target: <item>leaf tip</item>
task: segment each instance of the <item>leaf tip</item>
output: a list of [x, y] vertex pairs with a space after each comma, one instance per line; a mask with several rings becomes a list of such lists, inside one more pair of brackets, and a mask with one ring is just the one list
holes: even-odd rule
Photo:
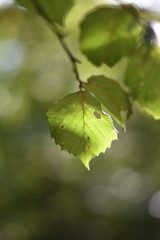
[[84, 166], [88, 169], [86, 170], [90, 171], [90, 168], [89, 163], [85, 164], [84, 162]]
[[87, 170], [90, 171], [89, 161], [84, 161], [82, 160], [83, 163]]

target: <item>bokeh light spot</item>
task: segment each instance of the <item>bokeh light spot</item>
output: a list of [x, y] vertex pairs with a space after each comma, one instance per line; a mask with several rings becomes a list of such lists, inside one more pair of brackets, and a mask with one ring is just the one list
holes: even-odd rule
[[23, 60], [23, 48], [20, 42], [14, 39], [8, 39], [0, 41], [0, 71], [11, 71], [20, 66]]
[[149, 211], [150, 215], [156, 218], [160, 218], [160, 191], [158, 191], [158, 192], [154, 194], [150, 200], [149, 205]]

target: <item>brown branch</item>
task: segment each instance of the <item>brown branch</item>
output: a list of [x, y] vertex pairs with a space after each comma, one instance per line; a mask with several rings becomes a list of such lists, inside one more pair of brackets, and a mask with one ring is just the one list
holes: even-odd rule
[[79, 83], [83, 81], [80, 80], [79, 72], [78, 71], [77, 64], [81, 63], [81, 61], [74, 56], [68, 47], [64, 40], [64, 36], [59, 32], [55, 25], [55, 24], [52, 23], [52, 25], [50, 27], [54, 32], [56, 35], [58, 39], [61, 44], [61, 45], [68, 56], [72, 64], [73, 68], [73, 70], [75, 74], [76, 79]]
[[56, 26], [48, 16], [43, 9], [37, 0], [33, 0], [32, 3], [35, 7], [41, 16], [45, 19], [49, 26], [52, 31], [54, 32], [58, 39], [61, 45], [68, 56], [70, 60], [73, 67], [73, 71], [75, 75], [76, 80], [79, 82], [79, 89], [82, 90], [83, 84], [83, 83], [80, 78], [77, 65], [78, 64], [82, 62], [76, 58], [72, 53], [66, 43], [64, 39], [64, 35], [58, 30]]

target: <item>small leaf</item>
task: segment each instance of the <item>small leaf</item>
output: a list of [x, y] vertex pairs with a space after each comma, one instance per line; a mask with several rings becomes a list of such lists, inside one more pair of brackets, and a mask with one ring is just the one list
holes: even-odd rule
[[128, 66], [128, 69], [126, 77], [126, 83], [130, 89], [132, 97], [138, 102], [142, 109], [146, 111], [156, 119], [160, 119], [160, 60], [158, 51], [156, 51], [156, 48], [150, 49], [144, 49], [144, 48], [136, 52], [136, 53], [131, 59]]
[[60, 24], [63, 24], [63, 20], [65, 16], [67, 11], [73, 6], [74, 2], [74, 0], [58, 0], [60, 1], [54, 0], [16, 0], [17, 3], [22, 6], [28, 9], [29, 12], [33, 12], [33, 9], [36, 9], [39, 15], [40, 15], [47, 20], [49, 19], [50, 22], [56, 22]]
[[88, 82], [85, 87], [87, 89], [93, 93], [99, 101], [103, 104], [114, 119], [122, 126], [124, 125], [123, 113], [125, 112], [126, 117], [128, 117], [131, 112], [131, 106], [128, 95], [127, 94], [121, 87], [118, 82], [115, 81], [111, 79], [107, 78], [103, 76], [91, 76], [93, 77], [89, 78]]
[[141, 28], [138, 22], [138, 13], [134, 7], [129, 5], [124, 7], [105, 7], [97, 9], [93, 12], [86, 16], [86, 17], [83, 21], [80, 26], [81, 30], [80, 43], [82, 51], [90, 61], [96, 65], [101, 65], [99, 64], [105, 63], [112, 67], [116, 63], [123, 57], [129, 57], [135, 47], [137, 38], [141, 30]]
[[55, 139], [56, 144], [60, 145], [62, 150], [64, 149], [81, 159], [85, 166], [89, 169], [89, 163], [92, 158], [98, 155], [102, 152], [105, 152], [106, 148], [110, 147], [112, 141], [117, 139], [117, 133], [113, 125], [110, 117], [102, 113], [101, 107], [98, 101], [88, 92], [81, 91], [68, 95], [59, 101], [53, 104], [53, 106], [49, 109], [47, 113], [47, 117], [50, 127], [51, 137]]

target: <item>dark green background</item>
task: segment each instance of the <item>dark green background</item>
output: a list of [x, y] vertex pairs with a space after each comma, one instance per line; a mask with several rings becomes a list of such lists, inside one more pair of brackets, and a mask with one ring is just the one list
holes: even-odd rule
[[[110, 150], [91, 161], [90, 167], [91, 171], [87, 171], [80, 160], [65, 152], [61, 152], [60, 147], [55, 145], [50, 136], [49, 127], [45, 116], [47, 108], [54, 101], [73, 91], [77, 91], [78, 87], [73, 75], [70, 63], [53, 33], [49, 29], [40, 18], [28, 16], [25, 11], [21, 12], [13, 8], [2, 8], [0, 12], [0, 240], [50, 240], [54, 239], [103, 240], [144, 240], [160, 240], [160, 197], [156, 193], [160, 191], [160, 123], [140, 112], [135, 103], [134, 112], [128, 123], [126, 132], [119, 128], [119, 141], [113, 142]], [[82, 60], [83, 64], [78, 67], [82, 79], [86, 80], [90, 75], [104, 73], [108, 76], [121, 80], [123, 75], [122, 67], [123, 63], [118, 63], [113, 69], [103, 66], [97, 69], [90, 64], [80, 52], [78, 42], [79, 31], [77, 27], [84, 14], [96, 4], [91, 1], [78, 1], [66, 19], [66, 25], [68, 29], [68, 34], [66, 41], [76, 56]]]

